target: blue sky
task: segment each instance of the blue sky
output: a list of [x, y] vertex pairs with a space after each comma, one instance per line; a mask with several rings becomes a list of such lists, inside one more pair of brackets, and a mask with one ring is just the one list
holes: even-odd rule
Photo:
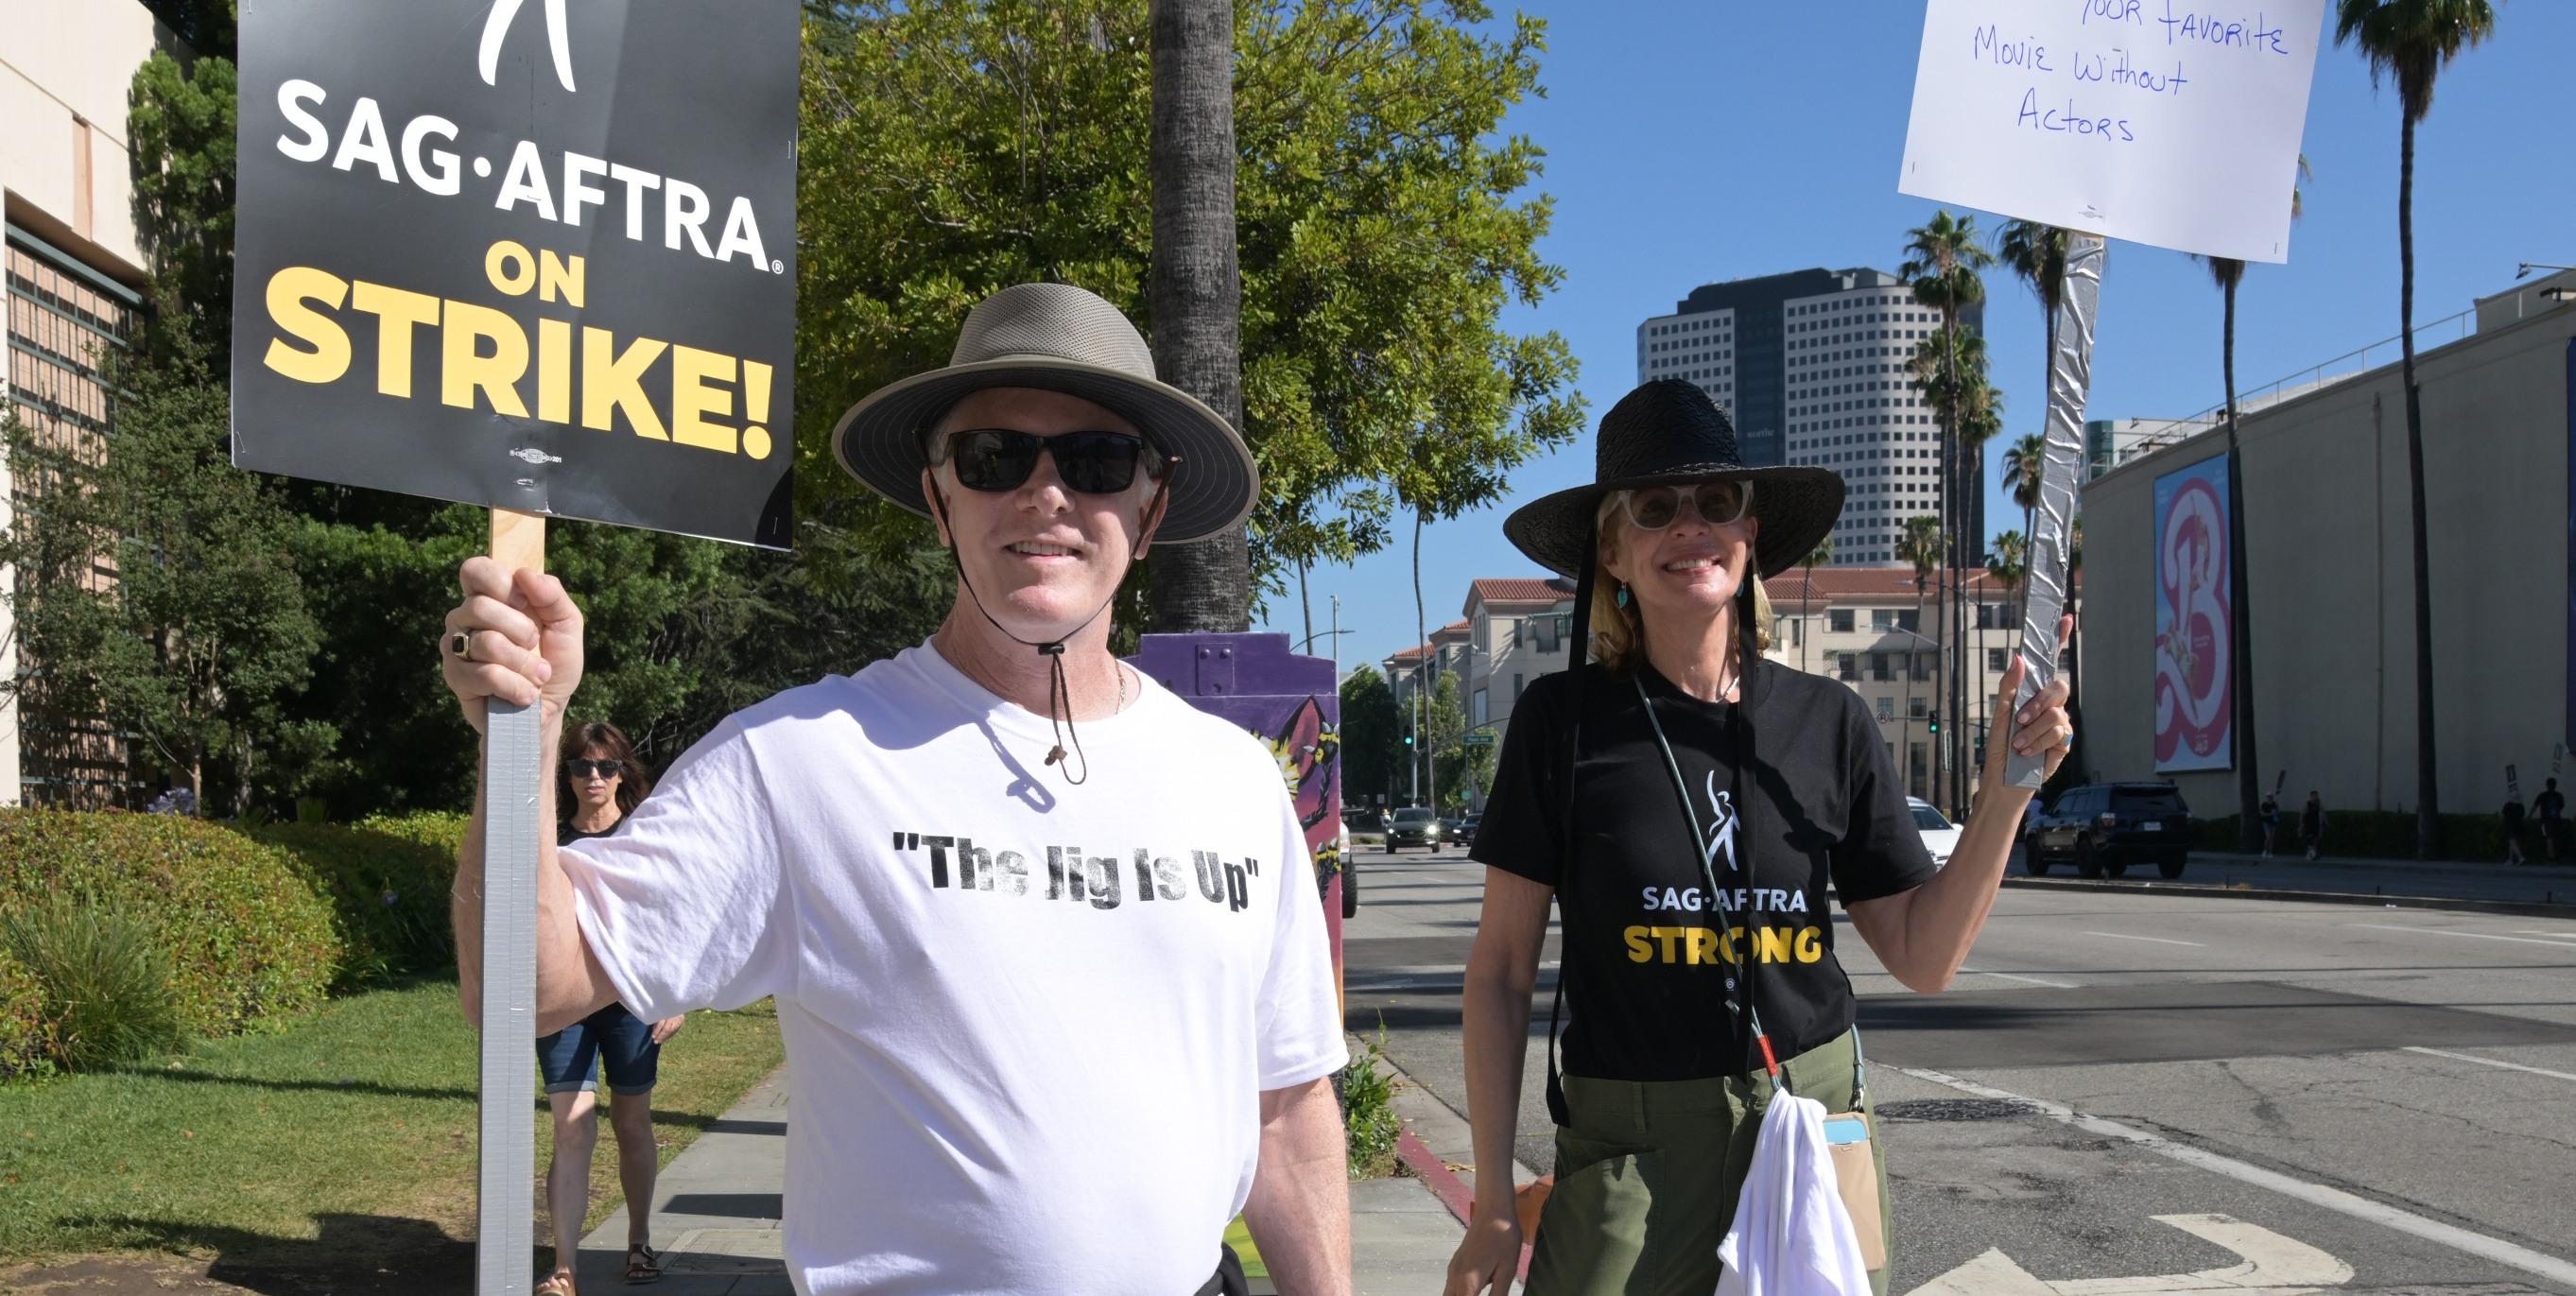
[[[1505, 124], [1548, 150], [1539, 187], [1556, 198], [1555, 223], [1541, 250], [1566, 272], [1563, 286], [1536, 310], [1514, 312], [1511, 327], [1559, 331], [1581, 364], [1579, 384], [1594, 420], [1635, 383], [1633, 328], [1702, 282], [1816, 266], [1897, 268], [1904, 235], [1936, 208], [1895, 191], [1922, 25], [1921, 7], [1901, 0], [1830, 0], [1789, 6], [1686, 0], [1555, 1], [1526, 7], [1549, 22], [1542, 77], [1548, 96], [1519, 107]], [[2474, 297], [2507, 289], [2521, 260], [2576, 264], [2576, 153], [2569, 150], [2565, 87], [2576, 70], [2576, 2], [2499, 0], [2497, 36], [2452, 64], [2418, 133], [2415, 206], [2418, 325], [2467, 309]], [[2237, 374], [2243, 392], [2399, 332], [2396, 214], [2399, 120], [2393, 87], [2374, 90], [2364, 63], [2328, 35], [2317, 68], [2302, 148], [2314, 169], [2286, 264], [2252, 266], [2240, 291]], [[2096, 418], [2180, 416], [2220, 403], [2221, 298], [2203, 267], [2178, 253], [2115, 242], [2107, 264], [2089, 414]], [[1422, 568], [1425, 625], [1457, 619], [1471, 577], [1541, 574], [1502, 538], [1501, 520], [1517, 503], [1591, 478], [1590, 430], [1576, 444], [1523, 466], [1506, 501], [1424, 530]], [[1340, 595], [1344, 666], [1415, 643], [1409, 524], [1391, 548], [1348, 567], [1317, 568], [1308, 580], [1315, 631], [1329, 625], [1328, 595]], [[2001, 273], [1989, 275], [1988, 346], [2007, 400], [2007, 431], [1988, 451], [2040, 426], [2042, 319], [2028, 291]], [[1294, 580], [1257, 618], [1257, 628], [1304, 636]], [[1989, 519], [2014, 512], [1996, 491]]]

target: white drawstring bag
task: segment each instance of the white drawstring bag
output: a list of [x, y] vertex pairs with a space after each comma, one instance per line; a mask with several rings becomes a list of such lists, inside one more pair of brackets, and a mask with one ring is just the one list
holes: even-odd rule
[[1871, 1289], [1855, 1227], [1842, 1199], [1824, 1128], [1825, 1106], [1783, 1091], [1774, 1094], [1757, 1131], [1756, 1149], [1731, 1226], [1718, 1251], [1723, 1268], [1715, 1296], [1870, 1296]]

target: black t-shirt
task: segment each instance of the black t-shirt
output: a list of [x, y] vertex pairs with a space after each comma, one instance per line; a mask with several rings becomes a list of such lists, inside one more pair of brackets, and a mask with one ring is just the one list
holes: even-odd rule
[[2505, 829], [2510, 832], [2520, 830], [2526, 815], [2525, 804], [2518, 799], [2513, 799], [2503, 805], [2501, 815]]
[[[1571, 1074], [1628, 1081], [1663, 1081], [1745, 1073], [1759, 1064], [1750, 1036], [1730, 1008], [1739, 955], [1750, 956], [1756, 1005], [1777, 1057], [1786, 1058], [1834, 1039], [1853, 1024], [1856, 1000], [1834, 952], [1827, 883], [1846, 906], [1916, 888], [1935, 874], [1875, 720], [1855, 692], [1837, 682], [1766, 663], [1752, 676], [1752, 776], [1739, 778], [1734, 705], [1690, 698], [1643, 664], [1633, 681], [1588, 665], [1583, 686], [1577, 858], [1569, 871], [1563, 857], [1565, 750], [1576, 679], [1556, 672], [1533, 684], [1515, 707], [1471, 858], [1554, 887], [1561, 915], [1565, 1001], [1564, 1067]], [[1680, 797], [1640, 702], [1637, 683], [1651, 699], [1688, 789], [1721, 894], [1713, 904]], [[1750, 810], [1739, 833], [1738, 800]]]
[[2563, 815], [2564, 805], [2564, 796], [2553, 788], [2538, 794], [2534, 801], [2533, 806], [2538, 818], [2545, 822], [2554, 822]]

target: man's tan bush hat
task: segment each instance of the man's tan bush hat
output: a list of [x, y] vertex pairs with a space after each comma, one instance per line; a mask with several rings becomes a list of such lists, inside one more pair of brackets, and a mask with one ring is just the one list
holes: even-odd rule
[[1246, 519], [1258, 495], [1258, 473], [1241, 435], [1206, 404], [1156, 379], [1156, 365], [1142, 335], [1117, 308], [1091, 292], [1066, 284], [1032, 283], [1004, 288], [969, 311], [947, 366], [892, 382], [861, 399], [842, 416], [832, 435], [833, 450], [841, 466], [877, 493], [915, 514], [930, 515], [921, 487], [926, 431], [956, 403], [975, 391], [992, 388], [1030, 388], [1061, 392], [1091, 401], [1126, 417], [1160, 453], [1177, 457], [1168, 484], [1168, 511], [1155, 539], [1166, 543], [1200, 540], [1225, 531]]

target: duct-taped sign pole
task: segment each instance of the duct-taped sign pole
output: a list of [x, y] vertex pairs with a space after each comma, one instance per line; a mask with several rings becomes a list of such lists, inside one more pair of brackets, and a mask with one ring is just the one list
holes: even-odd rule
[[[412, 0], [400, 5], [327, 0], [242, 0], [240, 18], [237, 238], [231, 387], [234, 464], [245, 469], [488, 506], [492, 555], [507, 569], [543, 570], [545, 517], [567, 517], [784, 549], [790, 533], [799, 6], [780, 0], [715, 5], [681, 0]], [[546, 825], [538, 710], [490, 702], [484, 757], [478, 1291], [488, 1296], [525, 1294], [533, 1266], [537, 878]]]
[[[2065, 238], [2064, 276], [2055, 319], [2055, 349], [2050, 358], [2043, 468], [2027, 558], [2021, 655], [2027, 669], [2009, 716], [2054, 680], [2059, 664], [2056, 629], [2069, 596], [2074, 521], [2083, 460], [2083, 425], [2107, 241], [2098, 235], [2070, 233]], [[2007, 756], [2006, 785], [2036, 790], [2045, 776], [2043, 757], [2014, 751]]]
[[[536, 1083], [527, 1042], [535, 1039], [535, 942], [539, 833], [549, 830], [538, 814], [545, 770], [541, 766], [541, 703], [524, 706], [488, 699], [483, 787], [482, 973], [480, 991], [477, 1290], [485, 1296], [518, 1296], [528, 1290], [533, 1251], [534, 1118]], [[544, 522], [540, 516], [496, 508], [490, 514], [490, 555], [506, 569], [543, 570]]]

